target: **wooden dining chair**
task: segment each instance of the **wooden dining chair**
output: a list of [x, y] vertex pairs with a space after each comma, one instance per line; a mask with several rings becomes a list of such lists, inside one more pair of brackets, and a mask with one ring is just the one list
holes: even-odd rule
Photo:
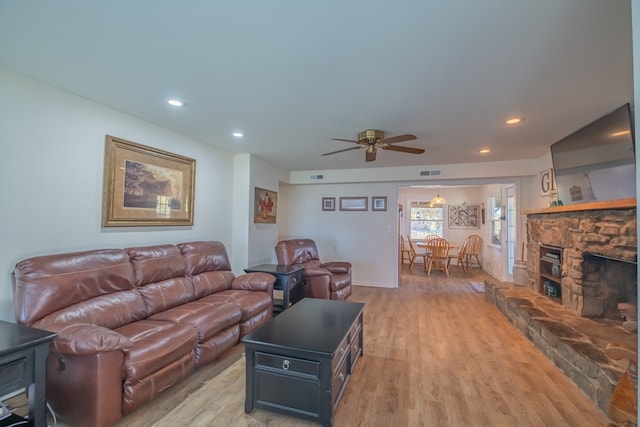
[[468, 239], [465, 239], [460, 249], [448, 255], [447, 264], [447, 268], [449, 268], [451, 263], [452, 259], [457, 259], [456, 266], [462, 267], [463, 271], [466, 273], [465, 263], [464, 261], [466, 257]]
[[401, 260], [401, 264], [403, 264], [406, 256], [407, 261], [412, 262], [411, 259], [411, 252], [408, 246], [405, 242], [403, 237], [400, 234], [400, 240]]
[[448, 262], [449, 242], [443, 238], [438, 238], [430, 241], [426, 267], [428, 277], [430, 274], [432, 269], [442, 269], [449, 277]]
[[479, 268], [483, 268], [479, 258], [479, 254], [481, 249], [483, 240], [481, 236], [477, 235], [470, 235], [465, 239], [466, 245], [466, 250], [464, 255], [464, 259], [467, 268], [473, 267], [474, 262]]
[[410, 262], [409, 271], [411, 271], [412, 267], [415, 262], [416, 258], [422, 258], [425, 265], [426, 267], [426, 253], [420, 253], [416, 252], [415, 248], [410, 238], [410, 236], [406, 236], [408, 237], [408, 241], [410, 252], [411, 259]]

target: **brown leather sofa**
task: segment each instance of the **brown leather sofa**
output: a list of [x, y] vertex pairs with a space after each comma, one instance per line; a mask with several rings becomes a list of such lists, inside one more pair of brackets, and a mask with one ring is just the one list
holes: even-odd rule
[[349, 262], [339, 261], [321, 262], [315, 242], [309, 239], [280, 240], [275, 247], [278, 264], [289, 265], [300, 265], [304, 267], [303, 275], [305, 280], [305, 297], [338, 300], [346, 300], [352, 293], [352, 285], [351, 272], [352, 266]]
[[108, 249], [35, 257], [19, 262], [14, 269], [14, 306], [17, 323], [56, 332], [47, 363], [47, 399], [55, 414], [71, 426], [109, 426], [187, 376], [196, 368], [211, 362], [238, 342], [240, 338], [272, 318], [274, 276], [263, 273], [250, 273], [234, 277], [224, 245], [220, 242], [208, 241], [117, 249]]

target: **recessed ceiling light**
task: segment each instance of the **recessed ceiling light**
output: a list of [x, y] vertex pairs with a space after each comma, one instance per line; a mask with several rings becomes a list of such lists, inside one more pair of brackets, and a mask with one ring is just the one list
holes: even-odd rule
[[233, 132], [232, 135], [233, 136], [237, 138], [241, 138], [245, 135], [241, 132]]
[[186, 102], [181, 101], [176, 99], [171, 99], [167, 101], [168, 103], [169, 104], [176, 107], [184, 107], [187, 105]]
[[513, 125], [521, 123], [523, 120], [523, 118], [519, 117], [513, 117], [508, 119], [504, 122], [508, 125]]
[[615, 137], [620, 136], [631, 134], [629, 130], [625, 130], [623, 131], [616, 132], [611, 134], [611, 136]]
[[482, 149], [481, 150], [480, 148], [479, 153], [484, 154], [490, 153], [491, 151], [490, 149], [486, 148]]

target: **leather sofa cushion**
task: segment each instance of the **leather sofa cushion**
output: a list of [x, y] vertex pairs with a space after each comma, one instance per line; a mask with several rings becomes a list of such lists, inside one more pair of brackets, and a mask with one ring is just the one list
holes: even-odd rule
[[184, 277], [186, 274], [186, 267], [184, 259], [178, 248], [174, 245], [154, 245], [156, 246], [136, 247], [126, 249], [134, 269], [135, 279], [136, 286], [143, 286], [150, 283], [159, 282], [169, 279], [179, 277]]
[[[14, 271], [15, 301], [20, 302], [14, 304], [16, 320], [22, 324], [31, 324], [48, 314], [96, 297], [134, 289], [134, 279], [133, 270], [126, 252], [120, 249], [105, 249], [35, 257], [19, 262]], [[131, 312], [137, 312], [139, 307], [135, 307]]]
[[268, 297], [266, 293], [255, 292], [240, 290], [228, 290], [216, 293], [203, 298], [202, 301], [213, 302], [234, 303], [238, 305], [241, 310], [241, 320], [244, 321], [266, 310], [272, 310], [273, 306], [272, 299]]
[[231, 271], [231, 267], [225, 246], [221, 242], [213, 241], [199, 241], [179, 244], [178, 246], [185, 260], [187, 273], [193, 277], [204, 272], [226, 270]]
[[278, 260], [278, 264], [291, 265], [298, 264], [302, 264], [312, 260], [319, 260], [319, 255], [314, 241], [310, 239], [291, 239], [293, 240], [279, 241], [276, 248], [276, 253]]
[[211, 271], [209, 272], [204, 272], [192, 277], [192, 282], [195, 292], [197, 298], [201, 298], [210, 294], [229, 289], [235, 277], [232, 271]]
[[186, 276], [186, 266], [183, 256], [176, 245], [157, 245], [151, 246], [130, 248], [126, 249], [134, 269], [135, 282], [144, 300], [150, 315], [195, 299], [195, 293], [191, 282]]
[[146, 317], [147, 313], [147, 308], [139, 292], [135, 290], [127, 290], [99, 296], [67, 307], [63, 310], [56, 311], [33, 323], [32, 326], [52, 330], [50, 325], [55, 324], [65, 325], [76, 324], [88, 324], [101, 326], [110, 329], [116, 328]]
[[240, 307], [236, 304], [226, 304], [216, 301], [199, 300], [187, 303], [156, 314], [149, 318], [153, 320], [163, 320], [175, 323], [182, 323], [192, 325], [197, 332], [199, 342], [206, 340], [222, 330], [239, 322], [241, 317], [241, 312]]
[[186, 354], [193, 351], [197, 343], [197, 335], [195, 329], [190, 324], [177, 324], [165, 321], [145, 319], [123, 326], [115, 331], [129, 338], [133, 344], [125, 356], [124, 365], [126, 380], [130, 382], [141, 379], [179, 359]]

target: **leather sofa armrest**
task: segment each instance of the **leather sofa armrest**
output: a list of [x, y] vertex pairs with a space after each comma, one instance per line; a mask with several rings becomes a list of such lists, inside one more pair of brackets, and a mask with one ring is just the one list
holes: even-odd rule
[[321, 267], [305, 267], [305, 268], [303, 273], [305, 277], [330, 276], [331, 272], [325, 268]]
[[274, 283], [276, 279], [273, 275], [267, 273], [257, 272], [253, 272], [236, 276], [231, 285], [231, 289], [239, 290], [260, 291], [266, 292], [272, 296]]
[[102, 353], [117, 350], [127, 353], [133, 344], [129, 338], [107, 328], [95, 325], [87, 324], [52, 324], [47, 326], [46, 329], [57, 334], [53, 342], [53, 349], [57, 352], [63, 354], [78, 354], [76, 355]]
[[326, 269], [333, 273], [349, 273], [351, 269], [352, 265], [348, 262], [335, 261], [331, 261], [322, 264], [321, 267]]

